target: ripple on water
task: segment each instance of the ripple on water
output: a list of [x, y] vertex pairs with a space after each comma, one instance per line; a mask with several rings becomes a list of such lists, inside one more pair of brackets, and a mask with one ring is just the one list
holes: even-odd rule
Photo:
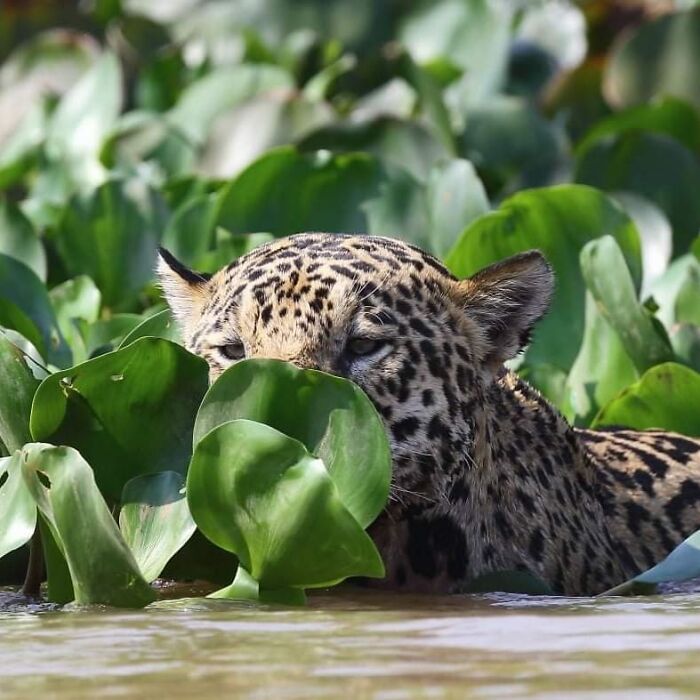
[[312, 596], [306, 609], [276, 609], [197, 598], [159, 602], [140, 612], [87, 607], [71, 613], [50, 605], [29, 605], [14, 592], [0, 589], [0, 668], [3, 700], [44, 694], [60, 700], [101, 697], [252, 698], [320, 698], [353, 696], [357, 698], [586, 698], [692, 698], [700, 682], [697, 660], [700, 649], [700, 596], [674, 595], [641, 600], [528, 598], [521, 596], [425, 597], [347, 590]]

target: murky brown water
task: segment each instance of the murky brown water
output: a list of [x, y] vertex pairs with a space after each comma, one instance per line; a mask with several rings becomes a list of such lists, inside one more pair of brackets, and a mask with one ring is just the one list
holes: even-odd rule
[[13, 594], [0, 588], [0, 698], [159, 698], [210, 698], [291, 699], [336, 698], [396, 700], [404, 698], [626, 698], [662, 700], [700, 695], [700, 597], [697, 593], [640, 599], [577, 600], [497, 596], [430, 598], [346, 590], [314, 595], [306, 609], [263, 609], [218, 601], [195, 599], [159, 602], [142, 611], [86, 610], [67, 612], [13, 605]]

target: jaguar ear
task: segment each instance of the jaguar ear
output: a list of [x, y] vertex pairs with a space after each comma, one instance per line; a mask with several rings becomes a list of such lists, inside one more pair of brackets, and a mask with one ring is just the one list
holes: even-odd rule
[[210, 277], [193, 271], [179, 261], [164, 248], [158, 248], [158, 254], [157, 272], [161, 288], [174, 316], [185, 329], [198, 317], [207, 298], [207, 282]]
[[471, 277], [458, 283], [460, 301], [468, 317], [477, 324], [485, 345], [484, 360], [491, 365], [499, 365], [515, 356], [528, 342], [534, 325], [548, 309], [554, 290], [554, 275], [551, 267], [541, 253], [533, 250], [516, 255], [483, 269]]

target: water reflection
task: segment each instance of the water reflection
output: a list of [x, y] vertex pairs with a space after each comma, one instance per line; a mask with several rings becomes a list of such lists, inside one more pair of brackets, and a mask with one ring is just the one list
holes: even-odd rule
[[430, 598], [347, 590], [312, 596], [307, 609], [268, 609], [197, 598], [161, 601], [142, 611], [118, 611], [94, 608], [66, 612], [47, 607], [24, 608], [11, 592], [0, 590], [0, 694], [1, 700], [39, 695], [62, 699], [103, 697], [222, 698], [279, 699], [340, 698], [390, 700], [405, 698], [616, 698], [655, 699], [695, 697], [699, 694], [700, 598], [697, 594], [626, 600], [530, 598], [504, 595]]

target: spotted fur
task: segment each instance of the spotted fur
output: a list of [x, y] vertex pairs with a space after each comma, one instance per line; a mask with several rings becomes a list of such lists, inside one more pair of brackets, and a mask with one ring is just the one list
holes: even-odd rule
[[[165, 253], [160, 262], [161, 283], [190, 349], [208, 361], [213, 379], [232, 363], [231, 354], [281, 359], [350, 378], [364, 389], [383, 417], [393, 450], [392, 495], [385, 511], [369, 529], [387, 564], [386, 586], [437, 592], [460, 592], [470, 579], [495, 570], [525, 570], [541, 578], [558, 592], [572, 595], [598, 593], [653, 565], [700, 525], [700, 442], [673, 433], [620, 431], [600, 432], [573, 429], [540, 394], [502, 366], [520, 351], [548, 305], [554, 283], [551, 269], [539, 252], [524, 253], [492, 266], [466, 280], [457, 280], [436, 259], [403, 242], [379, 237], [302, 234], [261, 246], [208, 279], [186, 269]], [[353, 338], [377, 348], [368, 356], [350, 353]]]

